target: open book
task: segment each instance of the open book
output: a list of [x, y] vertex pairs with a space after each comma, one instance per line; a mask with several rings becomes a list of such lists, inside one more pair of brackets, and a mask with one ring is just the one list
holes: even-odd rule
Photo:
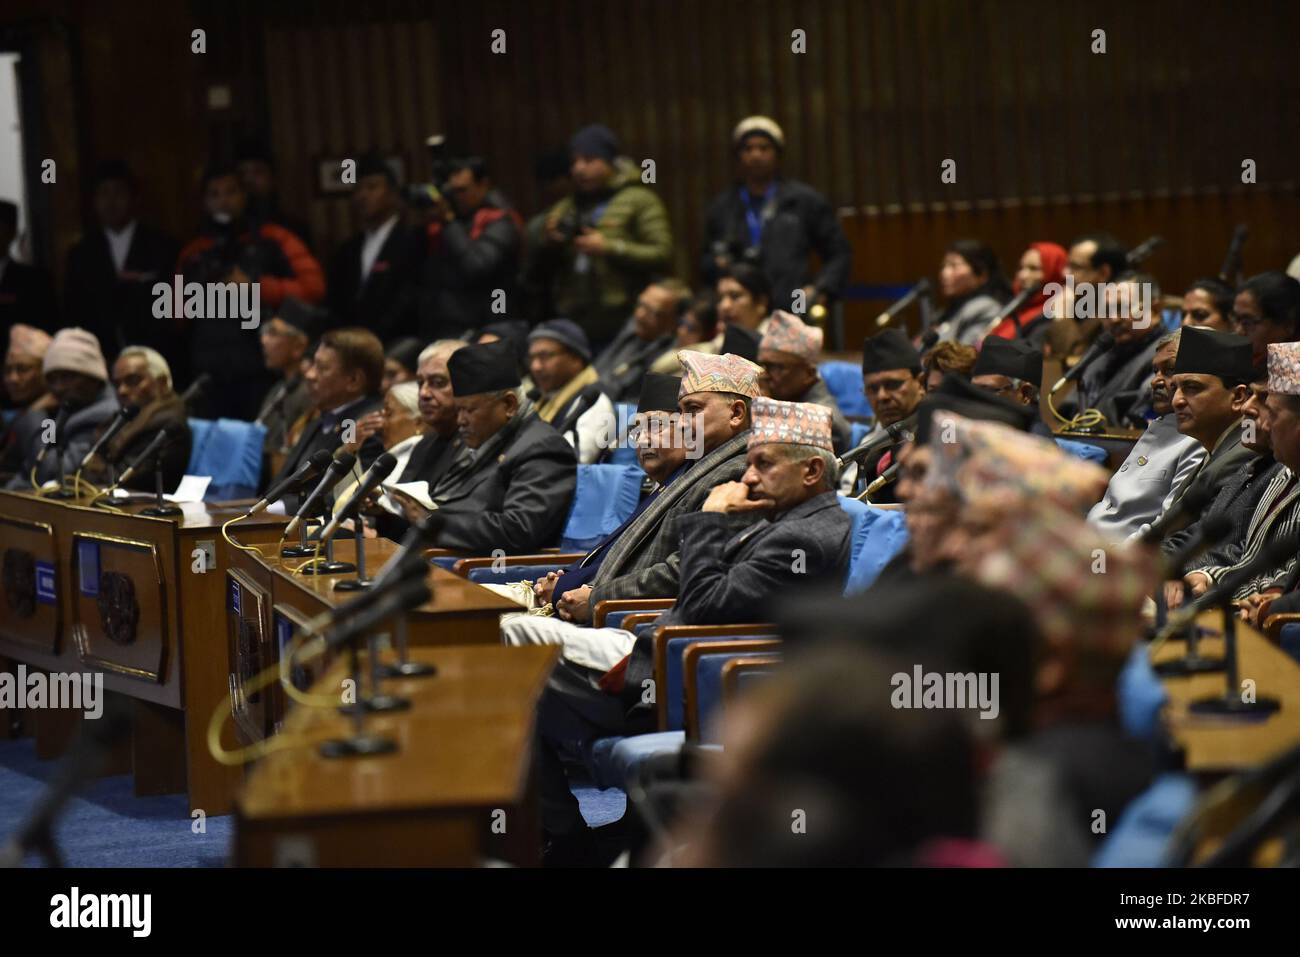
[[381, 483], [381, 488], [396, 500], [405, 499], [413, 501], [428, 510], [434, 510], [438, 506], [429, 498], [428, 481], [396, 482], [385, 482]]

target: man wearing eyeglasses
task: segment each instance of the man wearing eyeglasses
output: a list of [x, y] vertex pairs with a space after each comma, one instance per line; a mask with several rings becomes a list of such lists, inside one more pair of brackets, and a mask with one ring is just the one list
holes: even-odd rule
[[805, 324], [799, 317], [779, 309], [769, 320], [766, 331], [759, 345], [757, 360], [763, 371], [760, 381], [764, 394], [777, 400], [822, 406], [831, 411], [833, 447], [837, 456], [847, 450], [852, 440], [851, 426], [840, 411], [835, 400], [821, 379], [817, 366], [823, 339], [823, 331], [819, 328]]

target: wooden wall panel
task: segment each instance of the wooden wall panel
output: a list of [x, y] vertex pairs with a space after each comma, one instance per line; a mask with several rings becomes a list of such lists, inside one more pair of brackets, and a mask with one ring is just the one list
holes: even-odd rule
[[[1290, 118], [1300, 90], [1293, 49], [1300, 13], [1294, 0], [1044, 3], [1028, 0], [482, 0], [473, 2], [189, 0], [188, 4], [61, 2], [52, 7], [72, 28], [66, 41], [81, 70], [82, 168], [107, 153], [130, 151], [146, 173], [147, 209], [180, 236], [189, 235], [198, 216], [193, 185], [210, 150], [228, 149], [241, 132], [270, 128], [285, 205], [309, 219], [325, 254], [356, 226], [346, 200], [316, 195], [313, 162], [318, 155], [378, 148], [402, 153], [415, 180], [429, 173], [423, 138], [436, 130], [491, 161], [499, 184], [525, 213], [535, 212], [534, 155], [566, 141], [581, 123], [600, 120], [617, 129], [631, 158], [653, 158], [677, 238], [678, 272], [694, 273], [705, 202], [731, 180], [729, 132], [738, 118], [754, 111], [773, 114], [788, 133], [786, 170], [823, 190], [865, 246], [855, 252], [855, 283], [895, 283], [934, 269], [943, 242], [967, 231], [988, 238], [1008, 261], [1033, 237], [1064, 239], [1084, 228], [1105, 224], [1132, 242], [1168, 222], [1197, 234], [1172, 240], [1152, 267], [1172, 278], [1204, 272], [1218, 262], [1184, 258], [1202, 241], [1216, 251], [1226, 240], [1232, 217], [1197, 219], [1215, 192], [1239, 187], [1242, 159], [1256, 160], [1260, 194], [1293, 195], [1300, 130]], [[1250, 268], [1281, 265], [1300, 247], [1290, 228], [1270, 247], [1251, 239]], [[206, 110], [206, 88], [228, 83], [234, 96], [230, 111]], [[195, 24], [209, 30], [209, 53], [191, 57], [181, 42]], [[508, 54], [489, 53], [490, 31], [506, 30]], [[957, 160], [957, 183], [940, 183], [940, 162]], [[1242, 198], [1250, 215], [1271, 216], [1270, 202]], [[790, 52], [793, 29], [807, 31], [807, 54]], [[1106, 30], [1106, 54], [1090, 52], [1093, 29]], [[33, 17], [37, 3], [15, 0], [18, 17]], [[869, 238], [879, 233], [900, 245], [881, 249]], [[1122, 208], [1136, 211], [1111, 224], [1105, 217]], [[1014, 233], [1028, 223], [1044, 234]], [[1187, 209], [1156, 216], [1152, 207]]]

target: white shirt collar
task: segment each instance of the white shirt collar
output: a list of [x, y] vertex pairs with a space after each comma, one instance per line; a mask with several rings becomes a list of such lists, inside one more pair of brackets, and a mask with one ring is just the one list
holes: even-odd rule
[[119, 231], [113, 231], [105, 226], [104, 231], [116, 271], [120, 273], [124, 270], [126, 261], [136, 228], [137, 221], [133, 220]]
[[361, 253], [361, 275], [363, 279], [367, 278], [370, 274], [381, 250], [389, 235], [398, 222], [399, 216], [395, 214], [374, 230], [367, 230], [364, 235]]

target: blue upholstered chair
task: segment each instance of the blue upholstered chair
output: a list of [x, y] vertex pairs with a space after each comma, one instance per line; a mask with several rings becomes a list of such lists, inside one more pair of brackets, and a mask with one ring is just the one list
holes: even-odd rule
[[904, 515], [901, 511], [876, 508], [852, 498], [839, 496], [840, 505], [852, 518], [850, 567], [845, 586], [845, 595], [854, 594], [863, 590], [873, 583], [883, 568], [907, 544], [908, 534]]
[[[576, 489], [560, 544], [561, 553], [586, 553], [629, 518], [639, 502], [643, 472], [637, 465], [599, 464], [578, 464]], [[569, 561], [558, 561], [553, 565], [527, 563], [526, 572], [506, 558], [501, 568], [481, 567], [473, 568], [466, 573], [472, 582], [501, 584], [545, 575], [547, 571], [565, 567]], [[432, 562], [450, 571], [463, 556], [434, 556]]]
[[193, 445], [186, 473], [199, 476], [212, 476], [204, 498], [208, 501], [248, 498], [256, 494], [262, 467], [262, 457], [266, 428], [262, 424], [222, 418], [215, 421], [196, 419], [189, 419]]
[[1084, 460], [1105, 466], [1108, 456], [1106, 450], [1094, 444], [1059, 438], [1055, 440], [1061, 450]]
[[636, 405], [631, 403], [616, 403], [617, 420], [619, 425], [618, 444], [614, 449], [610, 450], [603, 461], [610, 464], [629, 465], [637, 465], [637, 459], [635, 449], [628, 441], [627, 432], [634, 420]]
[[731, 662], [779, 657], [779, 653], [769, 650], [739, 651], [713, 654], [706, 652], [700, 655], [696, 666], [694, 692], [695, 710], [695, 725], [698, 730], [698, 740], [707, 743], [716, 743], [720, 717], [724, 699], [723, 676], [725, 670]]
[[870, 417], [873, 413], [863, 390], [863, 376], [861, 367], [855, 363], [843, 361], [827, 361], [819, 364], [818, 368], [821, 376], [843, 414], [852, 417]]

